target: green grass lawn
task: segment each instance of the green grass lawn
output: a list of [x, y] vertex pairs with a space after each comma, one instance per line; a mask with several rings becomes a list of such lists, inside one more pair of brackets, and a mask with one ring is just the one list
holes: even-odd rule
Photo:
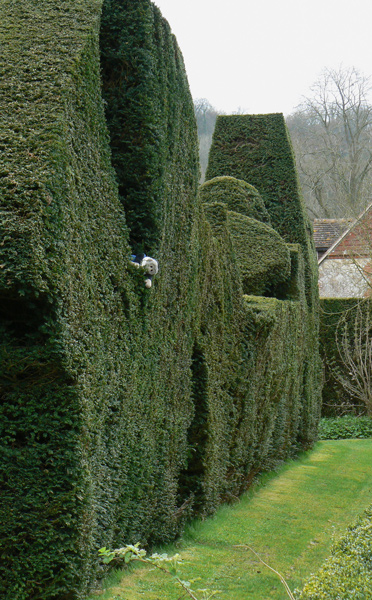
[[[279, 579], [244, 548], [233, 548], [237, 545], [249, 545], [270, 565], [284, 576], [292, 590], [301, 587], [305, 579], [318, 568], [329, 553], [331, 543], [344, 532], [346, 527], [372, 502], [372, 440], [339, 440], [319, 442], [314, 449], [297, 460], [286, 464], [277, 473], [263, 476], [258, 485], [247, 493], [234, 505], [221, 507], [215, 516], [203, 522], [193, 522], [177, 545], [161, 550], [170, 554], [179, 552], [185, 562], [181, 569], [183, 579], [201, 578], [192, 588], [206, 588], [222, 590], [217, 598], [228, 600], [286, 600], [288, 597]], [[89, 600], [175, 600], [181, 598], [182, 592], [166, 575], [140, 567], [114, 574], [105, 584], [106, 591], [93, 594]]]

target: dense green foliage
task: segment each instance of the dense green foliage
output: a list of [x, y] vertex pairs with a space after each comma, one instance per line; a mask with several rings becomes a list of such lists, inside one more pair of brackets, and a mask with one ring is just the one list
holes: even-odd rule
[[[1, 555], [0, 596], [6, 599], [72, 597], [73, 590], [87, 585], [93, 555], [103, 529], [112, 537], [115, 500], [109, 489], [117, 467], [114, 414], [119, 395], [124, 393], [125, 372], [129, 367], [125, 351], [126, 341], [119, 324], [123, 317], [122, 291], [128, 287], [128, 273], [123, 268], [128, 252], [123, 215], [117, 198], [100, 93], [98, 41], [100, 2], [55, 4], [37, 1], [3, 2], [1, 9], [2, 68], [1, 93], [1, 259], [0, 305], [1, 317], [1, 497]], [[112, 428], [115, 433], [108, 439], [104, 431]], [[120, 365], [116, 356], [123, 354]]]
[[330, 558], [325, 561], [324, 565], [320, 571], [311, 577], [304, 587], [298, 600], [365, 600], [372, 596], [372, 580], [371, 567], [372, 545], [372, 507], [369, 507], [365, 512], [340, 540], [334, 544]]
[[290, 254], [286, 244], [275, 230], [265, 224], [234, 212], [228, 212], [228, 228], [231, 236], [242, 281], [244, 294], [267, 295], [274, 296], [278, 284], [283, 284], [289, 280], [291, 268]]
[[[277, 233], [261, 223], [277, 241], [284, 255], [277, 276], [280, 298], [243, 297], [240, 255], [235, 249], [238, 230], [255, 220], [227, 209], [225, 202], [199, 205], [197, 139], [193, 107], [180, 51], [158, 9], [148, 0], [74, 0], [52, 7], [47, 0], [5, 1], [1, 8], [2, 72], [0, 104], [2, 108], [0, 182], [2, 196], [0, 217], [1, 437], [2, 443], [0, 525], [1, 552], [0, 593], [7, 600], [70, 600], [82, 597], [97, 574], [97, 548], [140, 541], [142, 545], [173, 539], [193, 511], [205, 515], [244, 489], [259, 470], [277, 463], [300, 446], [307, 447], [315, 439], [319, 399], [315, 315], [310, 337], [305, 293], [306, 243]], [[144, 288], [143, 273], [129, 265], [130, 253], [142, 249], [155, 254], [161, 266], [151, 291]], [[101, 96], [100, 45], [102, 50], [103, 101]]]
[[319, 425], [319, 439], [357, 439], [372, 438], [372, 418], [350, 415], [342, 417], [330, 418], [321, 418]]
[[[160, 250], [161, 238], [165, 230], [170, 238], [174, 224], [174, 206], [179, 212], [180, 226], [190, 229], [193, 220], [192, 205], [185, 206], [182, 196], [192, 193], [195, 201], [195, 172], [198, 162], [197, 152], [182, 154], [196, 140], [195, 119], [181, 53], [167, 23], [162, 17], [160, 11], [149, 1], [140, 0], [134, 3], [129, 0], [104, 0], [100, 37], [103, 89], [113, 162], [117, 174], [120, 198], [124, 206], [133, 251], [151, 254]], [[185, 188], [180, 197], [174, 197], [175, 179], [182, 179]], [[178, 174], [175, 168], [176, 164], [184, 164]]]
[[[310, 228], [299, 189], [293, 154], [282, 113], [269, 115], [243, 115], [219, 116], [216, 123], [206, 176], [207, 180], [222, 176], [229, 176], [243, 180], [256, 188], [263, 200], [270, 217], [272, 225], [287, 242], [301, 244], [308, 252], [311, 248]], [[315, 261], [315, 253], [311, 252], [313, 261]]]

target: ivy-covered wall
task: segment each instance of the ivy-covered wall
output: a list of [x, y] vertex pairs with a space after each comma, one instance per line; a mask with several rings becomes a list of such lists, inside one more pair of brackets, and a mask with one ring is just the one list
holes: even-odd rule
[[[304, 301], [307, 258], [301, 236], [289, 239], [274, 225], [284, 257], [278, 272], [278, 297], [243, 296], [242, 255], [235, 250], [239, 226], [251, 221], [270, 229], [266, 209], [251, 188], [238, 184], [257, 212], [244, 216], [222, 199], [200, 202], [196, 189], [199, 176], [196, 127], [182, 56], [165, 20], [150, 0], [66, 0], [56, 5], [44, 0], [4, 1], [0, 8], [1, 66], [0, 179], [1, 198], [0, 221], [0, 429], [2, 456], [0, 470], [0, 595], [6, 600], [74, 600], [83, 597], [100, 572], [97, 548], [140, 541], [142, 545], [175, 539], [189, 515], [208, 514], [246, 488], [256, 472], [311, 444], [316, 435], [318, 396], [314, 383], [317, 363], [309, 359], [310, 337], [302, 328], [309, 314]], [[144, 288], [144, 273], [130, 265], [130, 254], [143, 250], [159, 260], [160, 270], [150, 291]]]

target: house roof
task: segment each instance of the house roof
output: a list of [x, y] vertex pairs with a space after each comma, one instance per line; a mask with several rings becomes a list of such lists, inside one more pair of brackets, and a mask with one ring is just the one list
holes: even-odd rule
[[339, 239], [343, 232], [349, 228], [354, 221], [354, 219], [315, 219], [313, 232], [315, 245], [316, 249], [328, 249], [335, 241]]
[[[341, 234], [339, 238], [334, 241], [334, 242], [322, 256], [318, 261], [319, 266], [329, 255], [333, 253], [336, 249], [345, 239], [363, 220], [366, 216], [372, 209], [372, 202], [359, 216], [356, 220], [349, 220], [349, 222], [352, 221], [348, 228]], [[347, 221], [347, 219], [344, 220]]]

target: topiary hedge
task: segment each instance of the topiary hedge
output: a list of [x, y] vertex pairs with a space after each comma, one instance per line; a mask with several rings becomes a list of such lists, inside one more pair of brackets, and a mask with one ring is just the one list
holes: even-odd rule
[[[199, 164], [197, 152], [189, 153], [188, 148], [195, 143], [196, 122], [190, 103], [191, 99], [181, 53], [167, 23], [156, 6], [147, 0], [130, 1], [104, 0], [100, 36], [102, 79], [113, 164], [117, 174], [120, 199], [123, 204], [130, 233], [130, 242], [134, 253], [145, 252], [149, 254], [159, 252], [161, 238], [165, 226], [169, 232], [168, 220], [174, 211], [174, 206], [178, 207], [181, 226], [190, 227], [193, 217], [191, 211], [193, 204], [182, 202], [182, 196], [192, 193], [195, 205], [195, 173]], [[172, 196], [175, 178], [182, 179], [185, 190], [177, 200]], [[176, 174], [175, 166], [180, 160], [183, 166], [180, 173]]]
[[193, 419], [195, 387], [192, 378], [198, 307], [197, 290], [198, 266], [197, 230], [198, 226], [197, 185], [199, 175], [197, 133], [192, 101], [180, 51], [167, 23], [153, 4], [147, 0], [135, 2], [113, 0], [104, 2], [100, 35], [102, 82], [113, 162], [119, 187], [120, 199], [124, 206], [130, 230], [131, 251], [145, 250], [159, 260], [160, 270], [150, 294], [139, 289], [142, 311], [135, 316], [128, 341], [128, 351], [132, 354], [135, 370], [131, 376], [130, 408], [126, 417], [123, 406], [123, 429], [132, 439], [128, 448], [123, 450], [127, 484], [121, 491], [118, 529], [122, 540], [143, 543], [173, 539], [180, 531], [185, 518], [185, 509], [180, 510], [178, 480], [188, 449], [188, 429]]
[[291, 269], [290, 254], [286, 244], [275, 230], [265, 224], [234, 212], [228, 211], [228, 228], [232, 241], [245, 294], [260, 295], [275, 295], [275, 291], [278, 285], [287, 282], [290, 276]]
[[308, 294], [315, 294], [313, 289], [316, 276], [316, 264], [310, 226], [300, 191], [293, 153], [283, 114], [270, 114], [268, 115], [222, 115], [217, 118], [206, 175], [207, 181], [219, 176], [228, 176], [243, 180], [257, 189], [270, 216], [272, 226], [288, 243], [299, 243], [303, 248], [307, 261], [311, 261], [312, 270], [308, 269]]
[[118, 366], [117, 353], [125, 353], [125, 339], [120, 324], [125, 316], [121, 294], [124, 289], [136, 305], [125, 266], [129, 249], [123, 212], [118, 202], [101, 99], [98, 44], [100, 2], [65, 2], [60, 5], [31, 0], [1, 4], [2, 71], [1, 101], [1, 259], [0, 303], [1, 321], [1, 430], [2, 450], [1, 473], [1, 538], [0, 595], [4, 598], [70, 598], [77, 589], [84, 589], [91, 577], [93, 557], [103, 529], [112, 538], [114, 527], [115, 497], [110, 494], [110, 481], [115, 479], [119, 461], [114, 436], [107, 440], [104, 432], [115, 423], [115, 406], [125, 393], [124, 374], [132, 363], [124, 358]]
[[[143, 275], [128, 265], [131, 252], [123, 210], [118, 198], [101, 95], [99, 40], [101, 2], [65, 2], [56, 7], [47, 2], [24, 0], [18, 3], [6, 2], [1, 7], [3, 63], [1, 144], [2, 149], [1, 262], [1, 436], [3, 444], [1, 522], [2, 549], [0, 595], [5, 598], [34, 599], [82, 597], [97, 572], [97, 547], [126, 540], [171, 539], [183, 525], [177, 513], [177, 476], [183, 464], [192, 412], [190, 372], [195, 301], [192, 287], [196, 273], [192, 236], [198, 174], [197, 146], [192, 103], [179, 50], [165, 22], [150, 2], [138, 2], [134, 11], [140, 28], [145, 8], [153, 14], [152, 35], [158, 42], [150, 46], [168, 68], [166, 76], [174, 83], [156, 102], [170, 105], [169, 121], [162, 125], [169, 137], [162, 141], [162, 156], [166, 156], [166, 173], [162, 173], [162, 209], [153, 221], [163, 277], [151, 295], [144, 290]], [[133, 15], [132, 3], [117, 3]], [[137, 122], [134, 143], [141, 136]]]
[[[303, 414], [304, 390], [303, 386], [307, 344], [304, 323], [307, 310], [298, 302], [284, 301], [273, 298], [265, 298], [245, 296], [244, 301], [247, 331], [246, 338], [251, 343], [246, 345], [251, 361], [249, 375], [252, 398], [254, 402], [254, 407], [252, 412], [255, 431], [256, 446], [253, 457], [256, 473], [264, 467], [271, 468], [279, 461], [291, 456], [298, 448], [298, 436], [301, 429], [301, 421]], [[312, 442], [302, 440], [303, 447]], [[270, 363], [270, 369], [265, 368]]]
[[[1, 436], [2, 443], [0, 523], [1, 546], [0, 595], [7, 600], [74, 600], [83, 597], [101, 571], [97, 559], [97, 548], [140, 541], [142, 545], [175, 539], [188, 515], [211, 513], [220, 502], [234, 498], [260, 470], [291, 454], [300, 442], [304, 448], [314, 441], [317, 416], [316, 358], [305, 305], [305, 251], [297, 243], [290, 247], [291, 273], [281, 286], [282, 298], [244, 298], [237, 254], [225, 203], [201, 204], [197, 196], [198, 168], [196, 124], [181, 54], [167, 24], [150, 0], [132, 2], [120, 0], [67, 0], [55, 7], [45, 0], [5, 1], [0, 8], [2, 45], [1, 130], [0, 184], [2, 192], [0, 220]], [[130, 254], [141, 249], [153, 253], [161, 265], [152, 290], [145, 290], [142, 272], [130, 265]]]
[[[319, 304], [317, 284], [317, 264], [310, 226], [300, 191], [292, 148], [283, 115], [278, 114], [268, 115], [243, 115], [221, 116], [217, 118], [206, 175], [206, 180], [212, 180], [216, 177], [233, 177], [246, 181], [257, 189], [270, 216], [272, 226], [287, 243], [300, 245], [303, 264], [304, 289], [308, 309], [306, 317], [306, 353], [303, 388], [304, 396], [302, 422], [299, 434], [300, 440], [312, 439], [317, 426], [319, 415], [320, 376], [321, 367], [318, 345], [319, 313]], [[276, 292], [277, 296], [283, 298], [299, 297], [295, 282], [296, 260], [292, 250], [292, 267], [291, 282]]]
[[291, 267], [289, 250], [279, 234], [267, 224], [256, 219], [269, 222], [268, 214], [258, 193], [253, 187], [243, 181], [237, 180], [231, 177], [217, 177], [203, 184], [200, 189], [200, 195], [204, 205], [204, 210], [210, 220], [215, 222], [219, 217], [222, 203], [229, 210], [221, 215], [224, 222], [227, 218], [227, 225], [234, 248], [244, 294], [267, 295], [274, 295], [277, 286], [289, 280]]
[[192, 495], [196, 497], [199, 513], [205, 515], [213, 511], [220, 502], [232, 500], [245, 489], [260, 470], [270, 468], [297, 450], [304, 396], [304, 361], [307, 349], [304, 333], [304, 321], [307, 306], [298, 302], [242, 295], [239, 267], [229, 226], [225, 204], [203, 204], [208, 221], [200, 220], [199, 239], [203, 241], [200, 259], [198, 328], [200, 333], [194, 350], [195, 370], [195, 410], [193, 422], [189, 430], [189, 455], [182, 477], [182, 498], [184, 503], [189, 502]]

